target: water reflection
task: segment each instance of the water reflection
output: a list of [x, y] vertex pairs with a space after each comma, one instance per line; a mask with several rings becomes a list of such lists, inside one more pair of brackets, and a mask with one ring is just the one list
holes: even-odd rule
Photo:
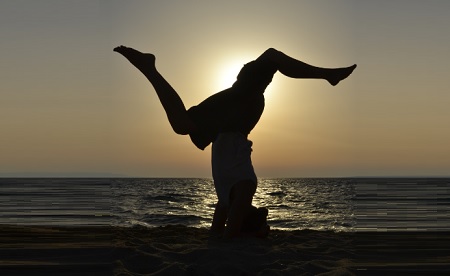
[[[354, 223], [352, 199], [353, 187], [349, 181], [330, 179], [259, 179], [258, 188], [253, 202], [254, 206], [266, 206], [269, 210], [269, 224], [276, 229], [322, 229], [345, 231], [352, 230]], [[116, 223], [130, 225], [134, 224], [138, 221], [153, 226], [157, 226], [169, 224], [182, 224], [197, 227], [209, 227], [211, 222], [217, 198], [215, 193], [212, 179], [146, 179], [132, 180], [128, 179], [116, 182], [115, 189], [117, 201], [116, 207], [121, 217]]]

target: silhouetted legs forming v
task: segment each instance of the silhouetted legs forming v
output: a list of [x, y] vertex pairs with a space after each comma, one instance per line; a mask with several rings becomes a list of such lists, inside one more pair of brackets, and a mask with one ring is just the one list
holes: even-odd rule
[[[123, 46], [120, 46], [113, 49], [125, 57], [138, 69], [143, 73], [153, 86], [165, 111], [171, 126], [176, 134], [185, 135], [192, 133], [196, 128], [195, 124], [189, 117], [186, 109], [179, 95], [157, 70], [155, 66], [155, 56], [147, 53], [142, 53], [134, 49]], [[229, 210], [219, 202], [217, 203], [213, 219], [211, 230], [216, 232], [221, 233], [225, 230], [225, 236], [230, 237], [238, 236], [244, 219], [255, 207], [252, 206], [252, 199], [256, 189], [256, 184], [251, 181], [242, 181], [233, 186], [230, 197], [231, 198]], [[334, 86], [349, 76], [356, 67], [356, 65], [342, 68], [324, 68], [316, 67], [290, 57], [277, 50], [270, 48], [263, 53], [258, 59], [266, 59], [276, 64], [279, 72], [291, 78], [308, 79], [324, 79]], [[264, 235], [264, 233], [255, 233], [256, 236], [260, 235]], [[226, 220], [228, 220], [226, 229], [224, 229]]]
[[195, 127], [194, 123], [189, 118], [184, 104], [178, 94], [157, 70], [155, 66], [155, 57], [153, 54], [143, 53], [131, 48], [121, 46], [115, 48], [114, 51], [118, 52], [128, 59], [133, 65], [143, 73], [153, 86], [166, 113], [169, 121], [175, 133], [182, 135], [189, 134]]
[[[123, 46], [119, 46], [113, 50], [121, 54], [125, 57], [138, 69], [144, 74], [153, 86], [161, 102], [173, 129], [177, 134], [184, 135], [191, 133], [195, 129], [195, 125], [189, 118], [185, 107], [179, 95], [157, 70], [155, 66], [155, 56], [152, 54], [142, 53], [134, 49]], [[263, 53], [259, 58], [268, 59], [274, 62], [278, 65], [278, 70], [284, 75], [292, 78], [315, 79], [322, 79], [327, 80], [332, 86], [336, 85], [342, 80], [348, 77], [356, 67], [356, 65], [343, 68], [332, 68], [334, 69], [316, 67], [292, 58], [277, 50], [270, 48]]]

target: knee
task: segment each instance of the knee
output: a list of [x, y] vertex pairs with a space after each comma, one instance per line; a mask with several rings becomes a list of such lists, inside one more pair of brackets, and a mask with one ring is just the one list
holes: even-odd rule
[[274, 48], [270, 48], [266, 50], [262, 55], [262, 57], [267, 58], [272, 60], [276, 58], [281, 52], [277, 50]]
[[264, 52], [270, 54], [275, 54], [279, 52], [277, 49], [273, 48], [269, 48]]

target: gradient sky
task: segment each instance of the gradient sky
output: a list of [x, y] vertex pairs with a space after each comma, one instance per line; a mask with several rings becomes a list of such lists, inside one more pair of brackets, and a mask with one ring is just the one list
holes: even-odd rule
[[450, 35], [450, 1], [334, 1], [110, 1], [13, 0], [0, 2], [0, 35], [2, 52], [0, 59], [0, 176], [67, 176], [116, 175], [148, 177], [210, 177], [210, 146], [203, 152], [194, 147], [188, 136], [180, 136], [173, 133], [153, 89], [143, 76], [122, 57], [112, 51], [113, 47], [122, 44], [156, 54], [158, 69], [176, 89], [188, 107], [197, 104], [208, 96], [230, 86], [242, 65], [260, 55], [266, 48], [273, 47], [311, 64], [324, 67], [340, 67], [357, 63], [358, 67], [352, 76], [334, 88], [325, 81], [289, 79], [278, 73], [266, 92], [266, 109], [259, 123], [248, 138], [254, 142], [252, 158], [257, 175], [264, 177], [361, 176], [450, 176], [450, 77]]

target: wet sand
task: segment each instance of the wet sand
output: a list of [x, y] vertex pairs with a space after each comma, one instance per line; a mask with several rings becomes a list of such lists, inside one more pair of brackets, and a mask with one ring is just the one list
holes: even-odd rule
[[25, 227], [0, 225], [0, 275], [34, 275], [38, 274], [55, 275], [321, 275], [360, 275], [425, 274], [445, 274], [450, 271], [450, 233], [415, 232], [379, 233], [337, 233], [306, 230], [296, 231], [272, 231], [267, 239], [248, 238], [239, 238], [232, 241], [210, 236], [208, 230], [181, 226], [170, 226], [155, 228], [135, 227], [131, 228], [115, 227]]

